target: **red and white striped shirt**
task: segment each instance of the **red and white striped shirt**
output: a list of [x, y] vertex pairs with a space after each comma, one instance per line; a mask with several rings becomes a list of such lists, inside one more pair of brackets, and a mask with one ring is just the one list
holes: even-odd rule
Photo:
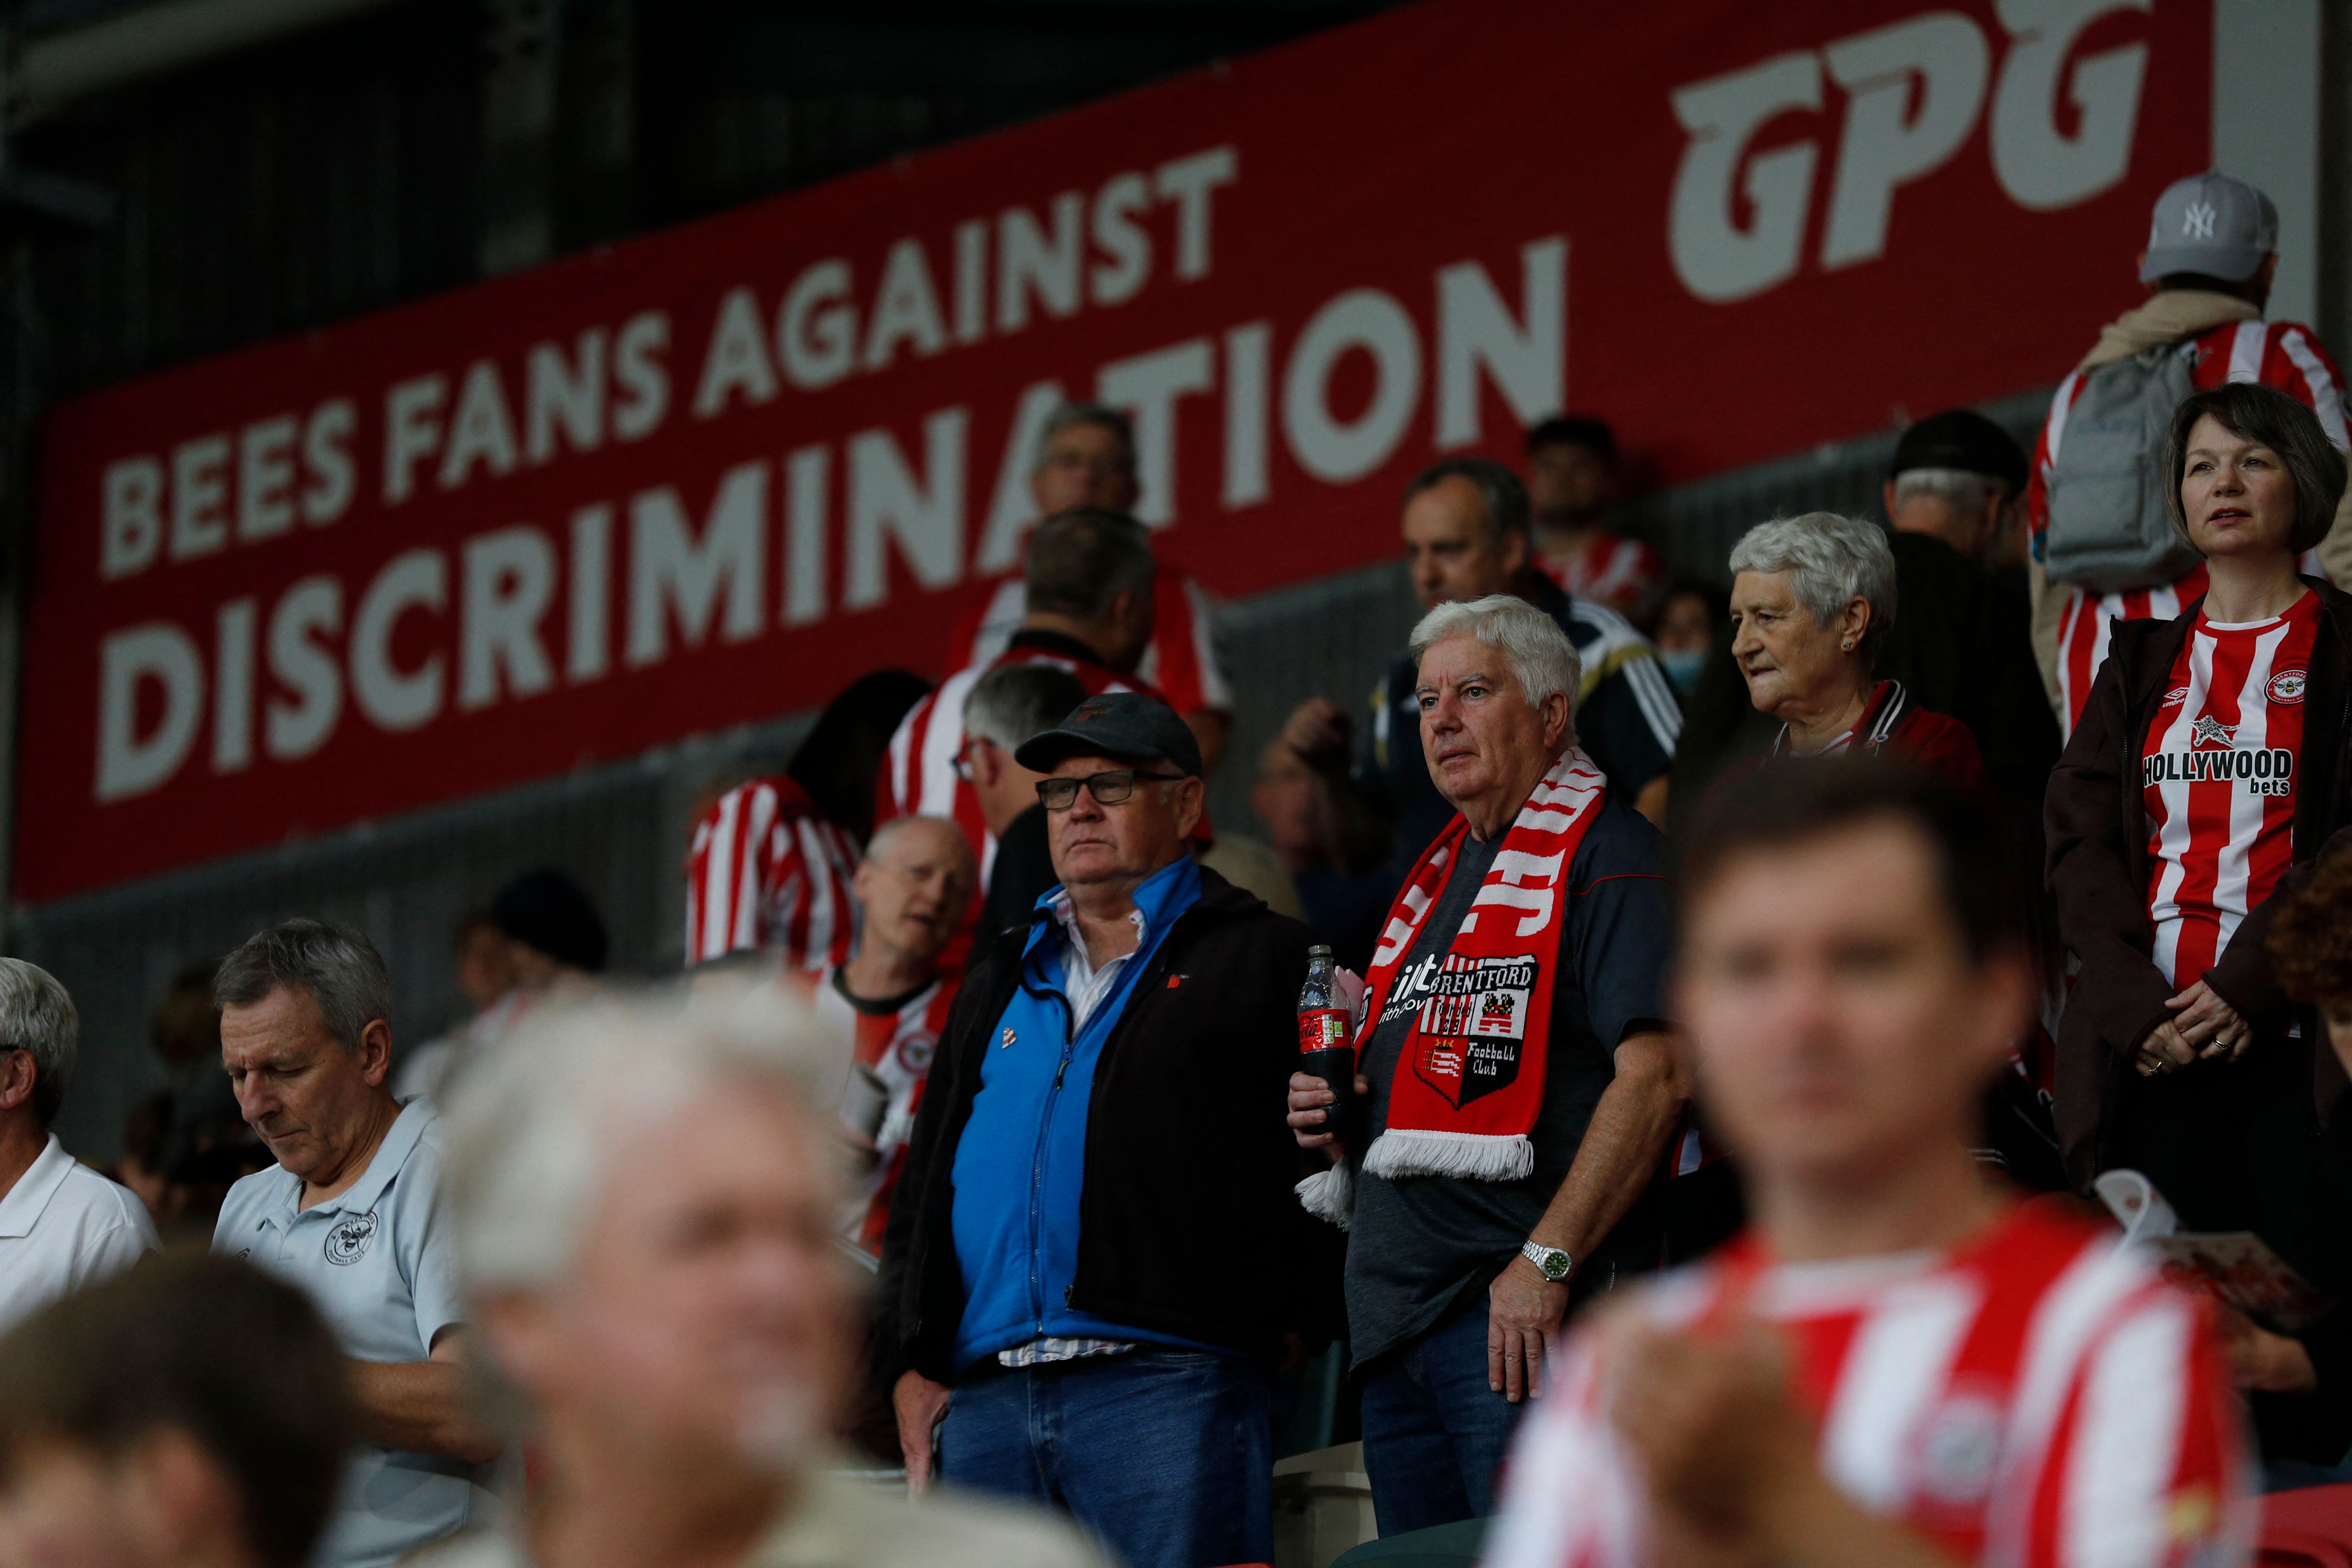
[[992, 867], [996, 840], [988, 831], [972, 785], [959, 773], [956, 763], [964, 745], [963, 705], [973, 685], [990, 669], [1007, 664], [1046, 663], [1068, 670], [1091, 695], [1132, 689], [1160, 695], [1139, 677], [1122, 676], [1079, 656], [1077, 644], [1055, 633], [1018, 633], [1011, 647], [986, 664], [969, 667], [950, 677], [908, 711], [895, 732], [877, 780], [876, 827], [899, 816], [917, 815], [950, 817], [961, 828], [978, 860], [983, 893]]
[[956, 989], [940, 978], [886, 1010], [877, 1011], [849, 997], [837, 968], [828, 970], [818, 982], [814, 1004], [819, 1016], [851, 1036], [855, 1066], [874, 1076], [887, 1096], [883, 1119], [874, 1137], [875, 1160], [852, 1184], [842, 1208], [838, 1235], [874, 1257], [880, 1258], [892, 1194], [902, 1172], [922, 1091]]
[[810, 797], [793, 779], [780, 775], [740, 784], [716, 802], [695, 826], [689, 856], [686, 910], [686, 961], [690, 965], [748, 951], [776, 952], [788, 970], [812, 974], [845, 960], [856, 928], [856, 910], [851, 885], [859, 856], [847, 833], [819, 816]]
[[2293, 858], [2292, 827], [2309, 666], [2321, 615], [2319, 596], [2307, 591], [2285, 614], [2258, 623], [2216, 624], [2200, 612], [2169, 674], [2168, 689], [2145, 738], [2141, 761], [2144, 798], [2149, 826], [2149, 909], [2155, 934], [2153, 962], [2184, 989], [2214, 965], [2248, 912], [2264, 901]]
[[[2228, 1568], [2246, 1563], [2258, 1521], [2236, 1397], [2200, 1307], [2106, 1232], [2022, 1205], [1959, 1251], [1776, 1267], [1748, 1237], [1653, 1289], [1642, 1305], [1662, 1325], [1694, 1326], [1744, 1311], [1783, 1329], [1790, 1342], [1796, 1397], [1819, 1421], [1818, 1459], [1826, 1477], [1861, 1508], [1902, 1520], [1963, 1561], [2005, 1568]], [[1494, 1568], [1633, 1568], [1654, 1562], [1653, 1521], [1639, 1459], [1606, 1419], [1608, 1368], [1598, 1363], [1591, 1334], [1572, 1338], [1552, 1385], [1524, 1423], [1511, 1462], [1507, 1502], [1485, 1559]]]
[[[2296, 323], [2253, 321], [2220, 325], [2191, 338], [2190, 382], [2200, 392], [2231, 382], [2256, 382], [2286, 391], [2311, 406], [2329, 437], [2340, 448], [2352, 448], [2352, 435], [2347, 433], [2341, 377], [2334, 363], [2311, 330]], [[2059, 630], [2059, 681], [2063, 700], [2063, 724], [2070, 735], [2108, 650], [2108, 624], [2112, 619], [2173, 618], [2206, 591], [2206, 568], [2200, 563], [2170, 586], [2094, 595], [2079, 586], [2053, 584], [2067, 593]], [[2028, 520], [2037, 552], [2048, 522], [2048, 488], [2073, 405], [2084, 389], [2087, 373], [2078, 368], [2059, 384], [2037, 444], [2027, 494]], [[2316, 554], [2305, 554], [2304, 570], [2317, 573]]]
[[[1138, 668], [1137, 678], [1157, 689], [1179, 714], [1210, 710], [1230, 713], [1234, 707], [1233, 693], [1218, 661], [1211, 633], [1213, 602], [1199, 584], [1171, 565], [1161, 563], [1154, 579], [1155, 622], [1152, 641]], [[1025, 582], [1017, 574], [1003, 580], [981, 611], [960, 625], [951, 658], [956, 668], [987, 664], [1003, 652], [1026, 616]]]
[[1538, 556], [1538, 567], [1570, 595], [1602, 603], [1621, 614], [1637, 616], [1645, 611], [1664, 583], [1664, 570], [1657, 552], [1644, 542], [1605, 531], [1593, 537], [1580, 551], [1568, 554], [1545, 554]]

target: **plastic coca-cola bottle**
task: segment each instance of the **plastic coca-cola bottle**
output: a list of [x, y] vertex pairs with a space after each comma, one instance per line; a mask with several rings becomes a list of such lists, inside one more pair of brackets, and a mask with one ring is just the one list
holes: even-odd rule
[[1309, 965], [1298, 1003], [1300, 1071], [1322, 1079], [1337, 1097], [1328, 1110], [1325, 1126], [1346, 1141], [1352, 1123], [1356, 1054], [1351, 1041], [1353, 1018], [1341, 997], [1331, 948], [1318, 944], [1309, 949]]

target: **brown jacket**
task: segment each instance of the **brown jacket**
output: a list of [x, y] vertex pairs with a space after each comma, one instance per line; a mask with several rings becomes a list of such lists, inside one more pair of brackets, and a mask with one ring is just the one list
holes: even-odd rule
[[[2172, 1015], [2164, 1005], [2175, 989], [2151, 960], [2148, 834], [2138, 764], [2143, 742], [2202, 600], [2175, 619], [2113, 622], [2109, 656], [2094, 686], [2082, 718], [2051, 778], [2046, 801], [2049, 885], [2057, 902], [2061, 937], [2081, 965], [2062, 1016], [2057, 1045], [2055, 1119], [2069, 1176], [2083, 1190], [2103, 1166], [2102, 1114], [2140, 1040]], [[2322, 582], [2308, 578], [2325, 610], [2313, 653], [2295, 790], [2292, 863], [2269, 900], [2251, 911], [2204, 979], [2260, 1033], [2283, 1028], [2294, 1011], [2273, 974], [2264, 941], [2280, 901], [2304, 887], [2330, 839], [2352, 822], [2352, 597]], [[2344, 1085], [2333, 1051], [2315, 1050], [2315, 1093], [2325, 1114]]]

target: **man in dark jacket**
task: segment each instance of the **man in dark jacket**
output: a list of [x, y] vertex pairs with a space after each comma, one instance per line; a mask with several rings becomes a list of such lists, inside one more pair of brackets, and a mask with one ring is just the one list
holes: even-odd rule
[[1095, 696], [1015, 752], [1018, 764], [1037, 773], [1058, 887], [1038, 900], [1028, 922], [999, 935], [966, 980], [941, 1039], [885, 1242], [882, 1345], [899, 1358], [894, 1393], [911, 1486], [927, 1484], [935, 1443], [946, 1480], [1065, 1506], [1133, 1568], [1271, 1561], [1271, 1434], [1265, 1359], [1297, 1320], [1312, 1228], [1291, 1192], [1298, 1163], [1280, 1107], [1297, 1052], [1296, 1008], [1310, 934], [1192, 861], [1185, 845], [1202, 813], [1201, 756], [1191, 731], [1165, 704], [1137, 692]]

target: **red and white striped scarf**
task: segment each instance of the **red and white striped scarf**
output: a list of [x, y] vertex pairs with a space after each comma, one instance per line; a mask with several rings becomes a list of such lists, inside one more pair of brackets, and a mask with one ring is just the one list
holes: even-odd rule
[[1542, 1102], [1569, 869], [1606, 793], [1605, 778], [1580, 748], [1570, 748], [1547, 773], [1517, 815], [1446, 952], [1405, 965], [1470, 827], [1459, 814], [1419, 859], [1399, 892], [1367, 978], [1370, 1006], [1358, 1037], [1359, 1060], [1385, 1017], [1414, 1016], [1390, 1087], [1386, 1128], [1367, 1152], [1365, 1168], [1381, 1176], [1444, 1175], [1495, 1181], [1518, 1180], [1533, 1171], [1532, 1131]]
[[[1470, 830], [1459, 813], [1413, 865], [1393, 903], [1366, 981], [1368, 1008], [1354, 1041], [1360, 1064], [1384, 1018], [1416, 1014], [1391, 1079], [1385, 1128], [1365, 1153], [1364, 1169], [1385, 1178], [1434, 1175], [1492, 1181], [1521, 1180], [1534, 1170], [1531, 1133], [1542, 1104], [1568, 879], [1575, 856], [1606, 795], [1605, 776], [1580, 747], [1570, 747], [1544, 776], [1517, 815], [1445, 953], [1406, 964]], [[1344, 1161], [1301, 1182], [1296, 1190], [1308, 1211], [1345, 1228], [1353, 1213], [1353, 1175]]]

